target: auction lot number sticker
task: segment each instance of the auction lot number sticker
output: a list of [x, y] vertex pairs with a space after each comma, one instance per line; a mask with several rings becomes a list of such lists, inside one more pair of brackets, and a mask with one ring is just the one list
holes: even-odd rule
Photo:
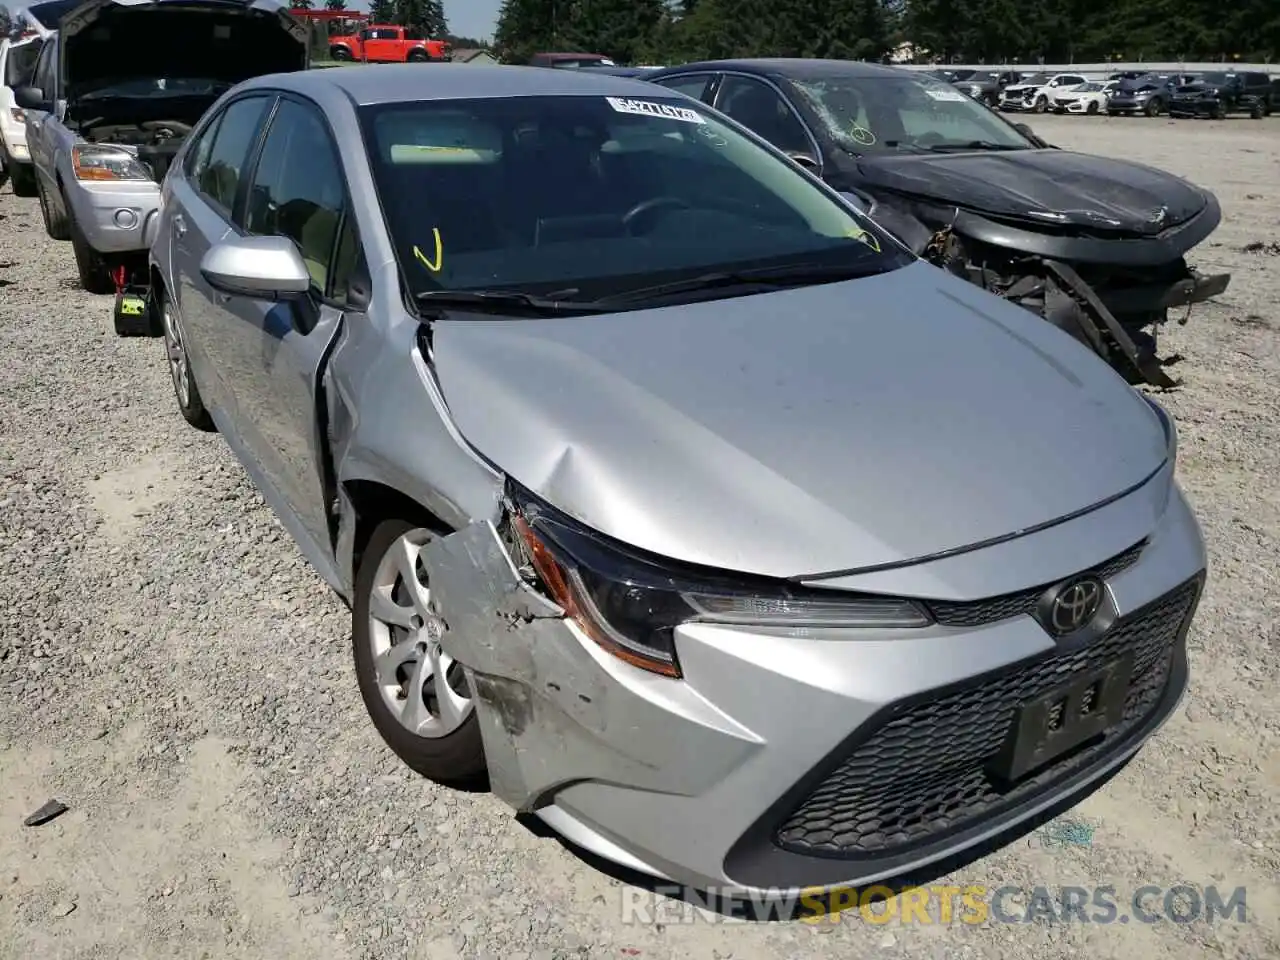
[[656, 102], [627, 98], [607, 97], [605, 98], [613, 109], [618, 112], [638, 115], [660, 117], [704, 125], [705, 119], [695, 110]]

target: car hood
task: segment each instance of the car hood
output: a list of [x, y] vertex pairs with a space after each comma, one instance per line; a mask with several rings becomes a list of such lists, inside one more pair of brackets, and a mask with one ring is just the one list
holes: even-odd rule
[[1062, 150], [1048, 149], [925, 155], [885, 154], [858, 158], [858, 168], [868, 189], [884, 189], [1000, 216], [1046, 221], [1037, 211], [1066, 216], [1068, 222], [1097, 231], [1113, 230], [1153, 236], [1198, 214], [1207, 204], [1207, 197], [1198, 187], [1169, 173], [1140, 164]]
[[62, 18], [64, 79], [71, 97], [108, 85], [151, 79], [200, 79], [232, 84], [260, 75], [306, 69], [309, 57], [306, 28], [278, 0], [90, 0]]
[[891, 273], [843, 283], [614, 315], [517, 321], [452, 319], [433, 325], [433, 362], [457, 430], [481, 455], [548, 502], [602, 533], [660, 556], [778, 578], [905, 562], [1002, 538], [1084, 511], [1139, 485], [1166, 462], [1166, 441], [1158, 418], [1136, 392], [1087, 349], [1029, 312], [919, 261]]

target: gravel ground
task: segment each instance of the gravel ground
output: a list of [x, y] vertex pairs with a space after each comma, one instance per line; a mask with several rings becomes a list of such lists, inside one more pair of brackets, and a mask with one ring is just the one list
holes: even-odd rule
[[[1186, 388], [1166, 398], [1182, 429], [1181, 478], [1206, 527], [1212, 580], [1190, 639], [1194, 685], [1181, 710], [1123, 773], [1069, 814], [1076, 842], [1057, 847], [1039, 832], [962, 869], [945, 882], [963, 885], [1113, 886], [1122, 900], [1143, 885], [1246, 885], [1249, 923], [877, 924], [847, 913], [839, 924], [682, 922], [671, 900], [648, 922], [626, 922], [628, 887], [517, 824], [491, 795], [452, 793], [412, 776], [378, 741], [360, 703], [350, 664], [347, 611], [309, 570], [218, 437], [192, 432], [176, 413], [158, 341], [116, 339], [109, 328], [110, 300], [78, 291], [70, 247], [45, 237], [35, 201], [0, 195], [0, 791], [0, 956], [16, 958], [535, 958], [1034, 957], [1274, 957], [1280, 954], [1280, 706], [1277, 702], [1280, 526], [1280, 248], [1280, 121], [1202, 123], [1036, 117], [1032, 125], [1058, 145], [1153, 162], [1217, 190], [1226, 222], [1195, 257], [1201, 266], [1235, 273], [1226, 296], [1171, 332], [1166, 348], [1184, 353]], [[22, 818], [53, 796], [72, 809], [44, 827], [24, 828]]]

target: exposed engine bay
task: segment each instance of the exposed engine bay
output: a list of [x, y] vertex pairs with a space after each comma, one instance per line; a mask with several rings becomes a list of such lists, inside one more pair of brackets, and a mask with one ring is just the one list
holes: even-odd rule
[[115, 98], [87, 101], [79, 105], [79, 117], [67, 117], [67, 125], [88, 142], [121, 146], [129, 149], [151, 172], [156, 182], [162, 181], [174, 157], [200, 117], [216, 96], [179, 97], [165, 97], [153, 103], [141, 98]]
[[1167, 390], [1180, 385], [1165, 369], [1182, 359], [1180, 355], [1158, 356], [1158, 329], [1168, 321], [1170, 309], [1183, 308], [1179, 323], [1187, 323], [1192, 306], [1222, 293], [1229, 284], [1230, 274], [1204, 275], [1189, 266], [1178, 247], [1189, 248], [1217, 225], [1216, 202], [1211, 223], [1188, 224], [1181, 239], [1178, 226], [1170, 229], [1163, 245], [1153, 237], [1130, 237], [1130, 249], [1144, 240], [1141, 253], [1125, 262], [1113, 235], [1105, 239], [1103, 249], [1114, 257], [1104, 262], [1089, 254], [1094, 238], [1087, 229], [1048, 231], [1039, 224], [1016, 223], [957, 207], [943, 208], [904, 197], [862, 203], [876, 219], [925, 260], [1028, 309], [1089, 346], [1133, 384], [1144, 383]]

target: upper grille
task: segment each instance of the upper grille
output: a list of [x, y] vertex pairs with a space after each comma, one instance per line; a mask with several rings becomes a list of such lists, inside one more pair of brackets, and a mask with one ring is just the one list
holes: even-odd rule
[[[938, 623], [948, 626], [975, 627], [1032, 613], [1041, 597], [1052, 584], [1046, 584], [1016, 592], [974, 601], [930, 601], [926, 604]], [[1115, 576], [1135, 563], [1146, 545], [1145, 539], [1092, 569], [1080, 573], [1092, 573], [1104, 581]]]
[[[774, 843], [801, 855], [866, 859], [890, 856], [995, 815], [1031, 797], [1093, 762], [1152, 714], [1167, 684], [1173, 651], [1183, 625], [1191, 614], [1200, 586], [1199, 577], [1180, 586], [1152, 604], [1115, 623], [1107, 633], [1088, 646], [1051, 654], [987, 680], [895, 711], [805, 798], [775, 831]], [[1135, 660], [1122, 721], [1106, 733], [1105, 738], [1035, 772], [1011, 786], [999, 784], [986, 773], [1001, 748], [1020, 705], [1047, 694], [1076, 676], [1111, 663], [1130, 652]]]

